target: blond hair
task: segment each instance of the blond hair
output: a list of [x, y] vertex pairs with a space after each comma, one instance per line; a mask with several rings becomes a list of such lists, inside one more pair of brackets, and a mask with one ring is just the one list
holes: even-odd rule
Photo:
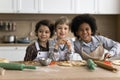
[[57, 25], [61, 24], [65, 24], [69, 26], [70, 26], [70, 24], [69, 20], [66, 16], [62, 16], [56, 20], [55, 25], [55, 30], [57, 26]]

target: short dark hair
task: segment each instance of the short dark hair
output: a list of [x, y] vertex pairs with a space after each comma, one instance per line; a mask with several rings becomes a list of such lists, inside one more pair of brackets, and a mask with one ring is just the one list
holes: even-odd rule
[[77, 38], [81, 37], [77, 35], [76, 32], [77, 32], [79, 28], [82, 23], [88, 23], [89, 24], [92, 31], [92, 35], [95, 35], [97, 30], [97, 27], [95, 18], [89, 14], [81, 14], [83, 15], [79, 15], [73, 18], [71, 24], [71, 31], [73, 32], [74, 36], [78, 37]]
[[44, 25], [48, 27], [50, 31], [50, 37], [52, 37], [54, 33], [54, 25], [50, 20], [44, 19], [46, 20], [42, 20], [38, 22], [35, 26], [35, 32], [37, 37], [37, 35], [38, 29], [42, 26], [40, 25]]

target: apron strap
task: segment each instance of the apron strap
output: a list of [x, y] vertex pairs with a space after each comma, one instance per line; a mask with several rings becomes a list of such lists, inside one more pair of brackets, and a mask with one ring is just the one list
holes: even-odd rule
[[38, 41], [35, 42], [35, 46], [38, 52], [39, 50], [40, 52], [40, 49]]

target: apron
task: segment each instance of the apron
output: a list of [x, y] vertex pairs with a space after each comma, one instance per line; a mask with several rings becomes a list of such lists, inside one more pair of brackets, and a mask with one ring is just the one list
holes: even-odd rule
[[[60, 52], [59, 56], [60, 54], [60, 59], [58, 60], [64, 60], [62, 61], [67, 60], [82, 60], [81, 56], [77, 53], [74, 53], [74, 52], [70, 54], [68, 52], [67, 54], [68, 50], [66, 48], [64, 51], [60, 50], [59, 54]], [[66, 45], [66, 47], [67, 47], [67, 46]]]
[[[54, 52], [54, 57], [55, 61], [62, 61], [66, 60], [66, 55], [68, 51], [67, 49], [67, 45], [66, 44], [62, 45], [64, 44], [60, 44], [58, 47], [58, 52]], [[55, 43], [53, 44], [54, 46], [57, 41], [57, 38], [56, 40], [55, 38], [53, 42]], [[56, 55], [56, 56], [55, 57], [55, 55]]]
[[48, 51], [40, 51], [40, 49], [38, 41], [37, 42], [36, 40], [35, 45], [38, 52], [37, 53], [36, 59], [35, 57], [34, 61], [39, 61], [41, 57], [42, 58], [48, 58]]
[[[59, 45], [59, 46], [58, 50], [59, 48], [58, 52], [54, 52], [58, 55], [55, 57], [56, 61], [60, 61], [71, 60], [82, 60], [81, 56], [77, 53], [74, 53], [74, 50], [71, 54], [69, 53], [68, 52], [68, 48], [66, 44], [62, 45], [63, 44]], [[55, 38], [54, 40], [55, 44], [57, 41]]]
[[59, 60], [66, 60], [67, 49], [67, 45], [59, 45]]
[[[92, 52], [88, 54], [87, 53], [82, 50], [84, 49], [81, 49], [81, 54], [83, 58], [83, 59], [87, 60], [88, 59], [101, 60], [105, 59], [104, 58], [104, 49], [102, 45], [102, 43], [100, 43], [100, 45]], [[81, 47], [82, 47], [82, 46], [81, 45]]]

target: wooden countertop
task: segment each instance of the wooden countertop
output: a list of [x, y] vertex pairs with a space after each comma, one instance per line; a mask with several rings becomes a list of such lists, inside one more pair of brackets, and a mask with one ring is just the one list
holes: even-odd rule
[[[88, 70], [88, 68], [84, 66], [78, 67], [66, 67], [54, 65], [50, 66], [39, 67], [35, 70], [31, 70], [25, 69], [22, 71], [10, 70], [6, 70], [5, 75], [1, 76], [3, 75], [0, 75], [0, 80], [120, 80], [120, 71], [116, 72], [112, 72], [98, 67], [93, 71]], [[114, 66], [119, 70], [120, 70], [120, 66]]]

